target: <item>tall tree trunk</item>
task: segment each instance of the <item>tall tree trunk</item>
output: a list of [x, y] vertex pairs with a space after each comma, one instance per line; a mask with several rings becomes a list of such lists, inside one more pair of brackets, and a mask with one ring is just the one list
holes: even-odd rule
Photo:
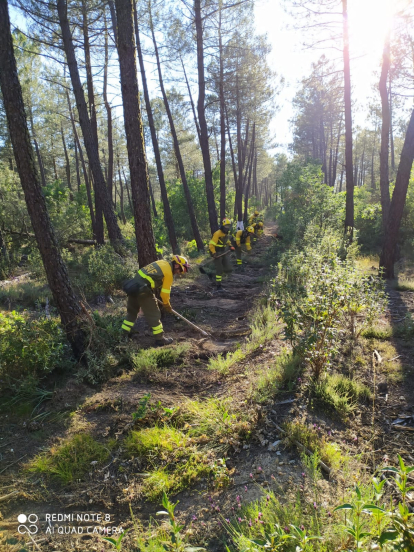
[[342, 122], [342, 118], [341, 118], [339, 123], [337, 141], [335, 151], [333, 166], [332, 182], [332, 186], [335, 187], [337, 172], [338, 156], [340, 140], [341, 136]]
[[204, 55], [203, 32], [203, 25], [201, 13], [201, 0], [194, 0], [195, 21], [197, 48], [197, 60], [198, 76], [199, 94], [197, 106], [200, 129], [200, 145], [202, 152], [205, 176], [205, 182], [210, 228], [213, 234], [217, 229], [217, 216], [214, 193], [209, 145], [208, 130], [205, 114], [205, 88]]
[[200, 129], [196, 113], [193, 99], [192, 94], [184, 64], [181, 54], [180, 55], [180, 59], [182, 66], [185, 79], [188, 92], [194, 120], [196, 128], [199, 141], [199, 144], [201, 138]]
[[73, 200], [73, 191], [71, 181], [70, 160], [68, 155], [62, 122], [61, 121], [61, 126], [60, 128], [65, 158], [65, 169], [66, 175], [67, 185], [69, 189], [69, 195], [71, 200]]
[[22, 92], [18, 77], [16, 63], [14, 55], [7, 1], [0, 0], [0, 82], [4, 105], [17, 168], [24, 193], [27, 207], [42, 259], [50, 288], [60, 315], [63, 326], [77, 358], [80, 359], [85, 349], [85, 336], [80, 327], [80, 321], [81, 309], [70, 282], [66, 266], [61, 257], [58, 244], [52, 227], [35, 164], [33, 150], [30, 139], [24, 106]]
[[321, 116], [320, 121], [321, 142], [322, 166], [322, 171], [324, 175], [324, 183], [328, 185], [327, 157], [327, 151], [326, 153], [327, 148], [325, 136], [325, 131], [323, 119]]
[[229, 143], [230, 152], [232, 164], [233, 174], [234, 178], [235, 190], [237, 190], [238, 186], [238, 178], [235, 160], [234, 152], [231, 139], [230, 128], [227, 110], [225, 106], [226, 123], [227, 127], [227, 131]]
[[248, 169], [248, 176], [247, 183], [245, 191], [244, 220], [245, 225], [247, 225], [248, 219], [248, 204], [250, 189], [253, 165], [254, 161], [255, 153], [255, 121], [253, 127], [251, 143], [250, 150], [250, 154], [248, 162], [248, 168], [246, 169], [246, 173]]
[[[56, 160], [54, 152], [53, 142], [53, 138], [54, 137], [50, 136], [50, 149], [52, 156], [52, 161], [54, 173], [55, 180], [58, 180], [57, 168], [56, 164]], [[13, 170], [12, 168], [11, 170]]]
[[354, 228], [354, 182], [353, 178], [352, 123], [351, 88], [350, 68], [349, 45], [348, 15], [347, 0], [342, 0], [343, 16], [343, 49], [344, 71], [344, 93], [345, 115], [345, 160], [346, 182], [346, 197], [345, 230]]
[[185, 171], [180, 149], [177, 135], [168, 100], [165, 90], [163, 80], [159, 56], [152, 19], [151, 6], [151, 1], [149, 1], [150, 27], [156, 59], [160, 87], [170, 127], [171, 134], [173, 139], [175, 154], [179, 168], [180, 175], [183, 186], [187, 204], [188, 212], [194, 238], [196, 242], [197, 248], [200, 252], [204, 250], [204, 245], [199, 230], [191, 197], [190, 191], [188, 185]]
[[395, 161], [394, 138], [393, 132], [392, 99], [392, 80], [390, 70], [389, 73], [389, 104], [390, 126], [390, 140], [391, 162], [391, 168], [394, 174], [395, 168]]
[[[81, 0], [82, 16], [82, 25], [84, 48], [87, 89], [90, 121], [95, 142], [96, 142], [99, 160], [99, 146], [96, 111], [93, 82], [91, 58], [90, 53], [89, 28], [87, 6], [87, 0]], [[95, 201], [95, 238], [98, 244], [104, 244], [104, 229], [102, 205], [101, 206], [100, 195], [95, 191], [94, 199]], [[95, 176], [92, 181], [96, 181]]]
[[79, 164], [78, 149], [77, 142], [78, 141], [74, 140], [75, 160], [76, 173], [77, 183], [77, 190], [79, 193], [81, 184], [80, 177], [80, 169]]
[[122, 237], [113, 208], [101, 167], [98, 152], [98, 145], [94, 138], [91, 122], [89, 118], [87, 107], [79, 74], [70, 27], [68, 21], [66, 4], [65, 0], [57, 0], [57, 5], [64, 48], [68, 64], [79, 116], [79, 121], [82, 131], [85, 146], [94, 180], [95, 188], [95, 194], [99, 195], [107, 226], [109, 238], [113, 246], [120, 251], [122, 250]]
[[226, 215], [226, 179], [225, 168], [226, 164], [225, 160], [226, 152], [225, 112], [224, 83], [223, 45], [222, 44], [222, 0], [219, 0], [219, 25], [218, 29], [219, 35], [219, 68], [220, 72], [219, 79], [220, 118], [220, 219], [223, 219]]
[[387, 80], [390, 67], [390, 36], [388, 32], [385, 40], [383, 52], [383, 57], [381, 73], [379, 84], [379, 89], [381, 98], [382, 110], [381, 142], [380, 157], [380, 185], [382, 216], [382, 223], [384, 234], [387, 227], [387, 221], [390, 205], [389, 178], [389, 147], [390, 125], [390, 107], [387, 88]]
[[40, 172], [42, 184], [43, 187], [47, 186], [46, 185], [46, 181], [44, 168], [42, 159], [39, 147], [35, 136], [33, 120], [32, 108], [30, 104], [28, 108], [29, 110], [29, 116], [30, 120], [31, 132], [34, 144]]
[[388, 216], [383, 248], [380, 260], [380, 267], [384, 268], [386, 278], [394, 278], [394, 267], [396, 248], [398, 242], [399, 232], [402, 217], [405, 204], [414, 156], [414, 111], [413, 109], [406, 133], [404, 144], [402, 150], [393, 193]]
[[111, 201], [113, 196], [114, 160], [113, 135], [112, 126], [112, 110], [108, 100], [107, 94], [108, 72], [108, 63], [109, 59], [108, 46], [108, 39], [107, 24], [105, 8], [104, 9], [104, 21], [105, 31], [104, 48], [105, 52], [104, 65], [103, 92], [103, 98], [107, 116], [108, 153], [108, 170], [107, 183]]
[[114, 35], [114, 41], [116, 48], [118, 44], [118, 40], [117, 23], [116, 12], [114, 2], [113, 0], [108, 0], [108, 2], [110, 10], [112, 27]]
[[[124, 178], [125, 186], [127, 191], [128, 201], [131, 212], [132, 214], [133, 212], [133, 206], [131, 200], [128, 184], [125, 174], [124, 170], [122, 170]], [[153, 201], [153, 196], [152, 192], [151, 183], [150, 184], [150, 192], [152, 203]], [[154, 213], [154, 217], [157, 218], [157, 213], [155, 209]], [[154, 209], [154, 205], [153, 203], [153, 207]]]
[[137, 13], [135, 0], [134, 1], [134, 20], [136, 43], [143, 87], [145, 101], [153, 148], [161, 194], [164, 210], [164, 220], [166, 225], [171, 247], [174, 254], [179, 254], [180, 250], [178, 245], [173, 218], [168, 197], [161, 160], [160, 151], [154, 122], [152, 109], [148, 89], [146, 75], [140, 40]]
[[131, 184], [132, 198], [134, 210], [135, 229], [138, 252], [138, 260], [141, 267], [157, 260], [157, 255], [151, 219], [151, 212], [148, 173], [144, 142], [143, 128], [140, 108], [135, 51], [135, 44], [133, 24], [133, 0], [115, 0], [118, 30], [118, 51], [120, 70], [121, 87], [123, 103], [124, 121], [127, 145]]
[[124, 209], [124, 202], [123, 185], [121, 176], [119, 160], [119, 155], [117, 159], [118, 173], [119, 184], [120, 194], [120, 203], [121, 217], [124, 224], [126, 224], [126, 219]]
[[332, 172], [333, 170], [333, 127], [332, 120], [331, 118], [330, 125], [330, 137], [329, 158], [329, 162], [328, 177], [327, 182], [329, 186], [333, 186]]
[[87, 193], [88, 205], [90, 213], [92, 229], [94, 237], [96, 236], [95, 231], [95, 224], [96, 224], [92, 198], [91, 187], [90, 181], [88, 177], [88, 173], [85, 162], [82, 149], [77, 131], [68, 90], [66, 90], [66, 96], [68, 104], [69, 113], [71, 121], [75, 144], [76, 144], [79, 151], [79, 155], [81, 162], [85, 185]]

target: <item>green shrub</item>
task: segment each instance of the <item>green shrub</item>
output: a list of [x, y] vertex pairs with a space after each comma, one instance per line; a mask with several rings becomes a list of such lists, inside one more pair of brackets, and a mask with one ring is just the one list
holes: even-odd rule
[[20, 385], [20, 381], [24, 378], [31, 377], [35, 380], [48, 374], [66, 358], [71, 358], [71, 352], [62, 329], [54, 319], [40, 318], [30, 318], [26, 315], [13, 311], [9, 313], [0, 313], [0, 389], [11, 388], [17, 389]]
[[371, 397], [371, 391], [364, 385], [356, 380], [352, 380], [342, 375], [337, 374], [331, 375], [326, 374], [324, 378], [318, 381], [311, 382], [310, 389], [310, 393], [314, 401], [323, 407], [336, 412], [340, 417], [345, 418], [350, 415], [360, 401], [368, 401]]
[[153, 348], [149, 349], [143, 349], [131, 356], [131, 361], [136, 371], [141, 374], [144, 374], [176, 364], [181, 363], [185, 353], [189, 350], [190, 346], [189, 344], [179, 344], [179, 345], [157, 349]]

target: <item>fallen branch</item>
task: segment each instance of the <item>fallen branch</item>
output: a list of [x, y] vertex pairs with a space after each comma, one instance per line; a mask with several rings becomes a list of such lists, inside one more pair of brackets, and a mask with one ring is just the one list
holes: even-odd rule
[[405, 430], [409, 431], [414, 432], [414, 427], [410, 426], [396, 425], [392, 425], [392, 429], [401, 430]]
[[[300, 449], [305, 451], [308, 455], [312, 455], [313, 454], [311, 450], [310, 450], [301, 443], [300, 442], [295, 440], [294, 442], [296, 446], [298, 446]], [[331, 469], [321, 460], [319, 460], [318, 463], [321, 468], [330, 476], [331, 472]], [[284, 430], [274, 422], [270, 420], [279, 432], [286, 435], [286, 431]]]
[[9, 468], [17, 463], [22, 459], [28, 455], [26, 454], [24, 455], [18, 459], [7, 466], [0, 471], [0, 475], [1, 474]]
[[3, 502], [4, 502], [9, 499], [16, 495], [20, 494], [20, 491], [14, 491], [6, 495], [1, 496], [0, 499], [0, 503]]
[[[86, 239], [80, 239], [72, 238], [66, 240], [66, 243], [72, 243], [84, 245], [88, 245], [93, 246], [97, 244], [98, 243], [94, 240]], [[34, 239], [36, 238], [35, 234], [27, 232], [20, 232], [4, 229], [3, 231], [6, 233], [13, 235], [17, 235], [23, 237]]]

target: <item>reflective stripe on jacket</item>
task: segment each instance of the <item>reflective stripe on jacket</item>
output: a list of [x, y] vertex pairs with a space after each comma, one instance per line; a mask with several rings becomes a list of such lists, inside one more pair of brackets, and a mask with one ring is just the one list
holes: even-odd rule
[[153, 291], [161, 288], [161, 293], [160, 295], [163, 302], [166, 306], [170, 304], [170, 295], [173, 278], [172, 269], [170, 263], [164, 260], [160, 260], [149, 264], [138, 271], [138, 275], [144, 280], [146, 281]]
[[222, 230], [218, 229], [213, 235], [209, 243], [209, 249], [212, 254], [218, 253], [219, 254], [224, 253], [224, 249], [226, 245], [230, 243], [228, 238], [228, 234], [225, 234]]

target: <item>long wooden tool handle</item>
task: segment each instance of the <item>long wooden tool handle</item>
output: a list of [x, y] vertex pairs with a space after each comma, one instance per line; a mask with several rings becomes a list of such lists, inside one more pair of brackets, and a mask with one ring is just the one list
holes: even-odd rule
[[202, 265], [200, 266], [204, 266], [213, 262], [214, 262], [214, 260], [224, 256], [234, 251], [230, 249], [229, 250], [222, 254], [212, 258], [206, 262]]
[[[174, 310], [172, 308], [172, 313], [176, 316], [177, 316], [184, 321], [189, 325], [200, 332], [200, 333], [206, 337], [210, 337], [210, 335], [199, 327], [194, 324], [187, 319], [183, 316]], [[157, 301], [162, 305], [163, 305], [162, 300], [161, 302], [158, 298]]]

